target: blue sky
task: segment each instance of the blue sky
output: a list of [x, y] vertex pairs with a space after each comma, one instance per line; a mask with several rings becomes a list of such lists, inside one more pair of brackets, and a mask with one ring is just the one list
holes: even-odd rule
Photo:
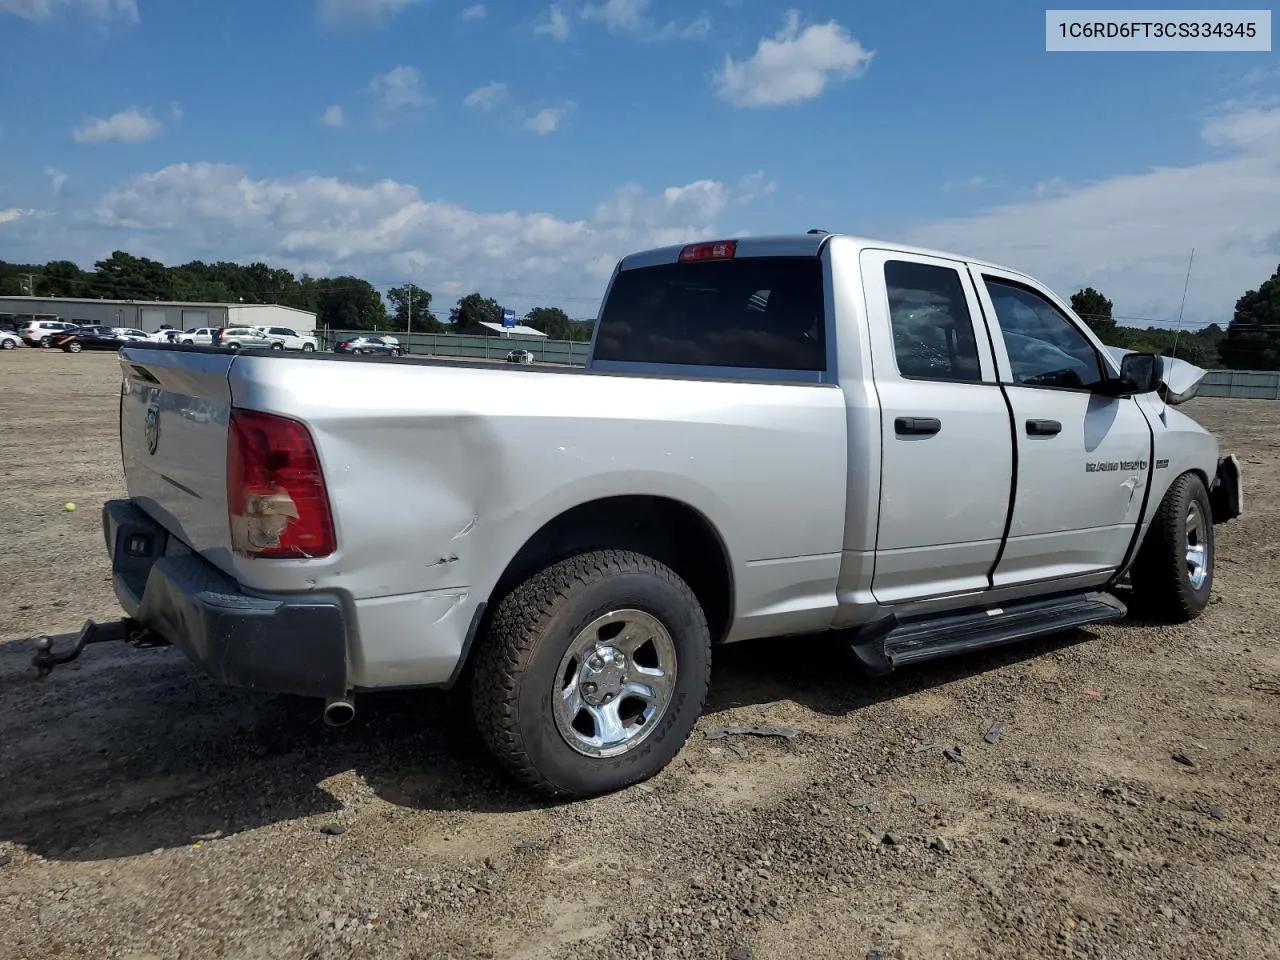
[[992, 258], [1037, 275], [1066, 294], [1086, 283], [1103, 289], [1124, 316], [1176, 317], [1187, 255], [1197, 247], [1188, 321], [1228, 320], [1235, 297], [1266, 279], [1280, 261], [1280, 77], [1273, 54], [1045, 53], [1043, 5], [1024, 3], [803, 4], [757, 0], [571, 0], [558, 4], [429, 0], [0, 0], [0, 157], [0, 257], [12, 260], [76, 259], [86, 265], [116, 247], [161, 259], [258, 259], [316, 273], [354, 272], [382, 285], [412, 280], [434, 291], [441, 306], [475, 286], [522, 308], [545, 300], [590, 315], [616, 257], [631, 249], [706, 236], [826, 229], [896, 239]]

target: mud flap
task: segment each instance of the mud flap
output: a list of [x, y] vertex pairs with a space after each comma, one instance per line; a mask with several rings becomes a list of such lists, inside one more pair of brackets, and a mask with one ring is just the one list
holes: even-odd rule
[[1237, 518], [1243, 514], [1243, 498], [1242, 477], [1238, 458], [1233, 454], [1219, 460], [1215, 477], [1209, 492], [1213, 524], [1221, 524]]

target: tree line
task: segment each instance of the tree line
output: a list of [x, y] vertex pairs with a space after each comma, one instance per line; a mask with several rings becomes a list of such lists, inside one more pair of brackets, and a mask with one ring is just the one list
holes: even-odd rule
[[[223, 261], [210, 264], [195, 260], [175, 267], [118, 250], [86, 271], [71, 261], [61, 260], [38, 265], [0, 262], [0, 295], [139, 300], [272, 303], [299, 308], [317, 314], [317, 326], [338, 330], [444, 332], [466, 332], [482, 322], [501, 323], [503, 309], [498, 302], [475, 291], [459, 298], [443, 321], [433, 312], [433, 294], [421, 286], [407, 284], [390, 288], [385, 298], [369, 281], [353, 276], [317, 278], [257, 262], [247, 265]], [[1280, 370], [1280, 266], [1260, 287], [1241, 295], [1226, 330], [1214, 323], [1193, 332], [1149, 326], [1145, 329], [1119, 325], [1112, 315], [1112, 301], [1090, 286], [1071, 296], [1072, 307], [1107, 345], [1177, 356], [1203, 368]], [[559, 307], [534, 307], [520, 321], [554, 339], [589, 340], [594, 321], [572, 319]]]
[[1092, 287], [1086, 287], [1071, 296], [1071, 307], [1106, 344], [1138, 351], [1178, 357], [1204, 369], [1280, 370], [1280, 265], [1276, 271], [1256, 289], [1248, 291], [1237, 300], [1232, 318], [1225, 330], [1216, 322], [1195, 331], [1179, 331], [1152, 326], [1144, 329], [1119, 325], [1113, 317], [1111, 300]]
[[[59, 260], [41, 264], [22, 264], [0, 261], [0, 295], [121, 300], [277, 304], [314, 312], [319, 328], [362, 331], [465, 332], [481, 322], [502, 323], [502, 307], [497, 301], [475, 292], [459, 298], [443, 321], [432, 311], [433, 295], [422, 286], [407, 284], [390, 288], [385, 298], [373, 284], [356, 276], [317, 278], [257, 262], [249, 264], [192, 261], [175, 267], [117, 250], [87, 271], [71, 261]], [[594, 321], [576, 321], [558, 307], [534, 307], [520, 321], [554, 339], [589, 340]]]

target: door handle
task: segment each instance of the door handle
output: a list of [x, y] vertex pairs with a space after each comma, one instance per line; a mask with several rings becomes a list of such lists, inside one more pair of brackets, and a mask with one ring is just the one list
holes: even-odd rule
[[1062, 429], [1061, 423], [1055, 420], [1047, 419], [1031, 419], [1026, 422], [1026, 428], [1028, 436], [1054, 436], [1060, 433]]
[[937, 434], [941, 428], [941, 423], [938, 418], [918, 417], [897, 417], [895, 421], [895, 433], [899, 435], [914, 435], [925, 436]]

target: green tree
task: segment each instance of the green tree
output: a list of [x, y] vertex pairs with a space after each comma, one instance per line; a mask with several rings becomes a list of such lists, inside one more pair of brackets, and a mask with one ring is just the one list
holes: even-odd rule
[[386, 296], [393, 306], [392, 321], [396, 330], [402, 331], [434, 333], [444, 331], [444, 326], [430, 309], [432, 294], [420, 286], [408, 284], [391, 288]]
[[172, 292], [168, 276], [164, 265], [156, 261], [131, 255], [122, 251], [114, 251], [109, 257], [95, 263], [95, 274], [89, 284], [90, 296], [108, 299], [158, 300], [171, 298]]
[[1117, 333], [1117, 323], [1112, 317], [1112, 302], [1092, 287], [1087, 287], [1072, 295], [1070, 302], [1073, 310], [1093, 331], [1105, 343], [1115, 346]]
[[89, 295], [92, 276], [84, 271], [76, 264], [70, 261], [60, 260], [47, 263], [36, 278], [35, 291], [38, 296], [83, 298]]
[[353, 330], [372, 331], [388, 329], [390, 325], [385, 304], [380, 293], [368, 282], [354, 276], [341, 276], [330, 279], [321, 279], [313, 281], [316, 299], [317, 322], [319, 326], [339, 330]]
[[524, 325], [534, 328], [544, 333], [549, 339], [564, 340], [574, 340], [574, 323], [564, 311], [557, 307], [534, 307], [523, 319]]
[[1234, 369], [1273, 370], [1280, 369], [1280, 265], [1273, 274], [1258, 289], [1248, 291], [1238, 299], [1232, 320], [1217, 347], [1226, 367]]
[[449, 320], [454, 332], [462, 332], [480, 323], [501, 323], [502, 315], [502, 308], [494, 299], [482, 297], [480, 293], [474, 292], [459, 299], [451, 310]]

